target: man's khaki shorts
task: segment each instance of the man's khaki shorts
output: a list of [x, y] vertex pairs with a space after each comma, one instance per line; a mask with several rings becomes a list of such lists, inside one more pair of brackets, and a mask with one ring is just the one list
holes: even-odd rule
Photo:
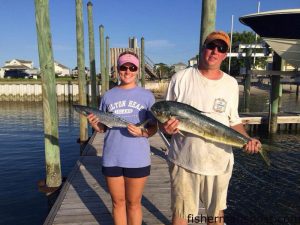
[[198, 215], [199, 207], [199, 199], [203, 203], [205, 208], [207, 212], [207, 216], [214, 217], [219, 216], [219, 211], [227, 208], [226, 202], [227, 194], [228, 187], [232, 172], [232, 168], [226, 173], [221, 175], [215, 176], [208, 176], [197, 174], [178, 166], [171, 162], [169, 162], [169, 168], [171, 184], [171, 205], [173, 213], [177, 216], [181, 218], [188, 219], [190, 213], [194, 217]]

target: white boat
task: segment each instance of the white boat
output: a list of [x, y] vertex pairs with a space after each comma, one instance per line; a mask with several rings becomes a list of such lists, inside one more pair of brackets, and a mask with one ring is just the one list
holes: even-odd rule
[[296, 67], [300, 67], [300, 9], [287, 9], [283, 10], [269, 11], [246, 15], [239, 18], [240, 22], [250, 27], [261, 37], [262, 37], [275, 52], [289, 63]]

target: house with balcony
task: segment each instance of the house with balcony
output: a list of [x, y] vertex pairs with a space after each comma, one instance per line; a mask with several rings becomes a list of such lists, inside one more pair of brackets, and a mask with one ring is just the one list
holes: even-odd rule
[[37, 75], [39, 70], [33, 66], [33, 62], [28, 60], [14, 59], [10, 60], [5, 62], [3, 67], [0, 68], [0, 77], [3, 78], [5, 74], [6, 71], [10, 71], [23, 72], [32, 75]]

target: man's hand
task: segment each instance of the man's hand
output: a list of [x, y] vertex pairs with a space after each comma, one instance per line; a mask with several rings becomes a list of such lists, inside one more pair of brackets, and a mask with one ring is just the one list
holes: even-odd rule
[[244, 146], [244, 149], [247, 153], [251, 154], [256, 153], [261, 149], [261, 142], [258, 140], [253, 138]]
[[159, 123], [159, 127], [162, 132], [167, 134], [172, 135], [179, 132], [178, 126], [179, 124], [179, 120], [175, 119], [176, 118], [172, 118], [166, 122], [162, 124], [163, 123]]

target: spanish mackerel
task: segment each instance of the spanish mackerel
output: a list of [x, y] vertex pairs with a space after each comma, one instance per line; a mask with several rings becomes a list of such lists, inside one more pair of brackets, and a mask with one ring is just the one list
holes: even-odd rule
[[98, 118], [100, 122], [110, 128], [115, 127], [121, 127], [125, 128], [131, 123], [121, 118], [114, 115], [114, 114], [101, 111], [95, 108], [90, 107], [81, 105], [73, 105], [74, 109], [79, 113], [85, 116], [88, 116], [89, 114], [93, 114]]
[[[233, 129], [203, 114], [204, 113], [191, 106], [180, 102], [172, 101], [161, 101], [156, 103], [151, 107], [151, 111], [154, 116], [159, 122], [164, 123], [170, 119], [174, 118], [179, 120], [178, 130], [194, 134], [207, 140], [228, 145], [239, 148], [243, 148], [247, 144], [250, 139]], [[262, 148], [258, 150], [259, 152], [267, 164], [270, 165], [270, 161], [265, 152]]]

